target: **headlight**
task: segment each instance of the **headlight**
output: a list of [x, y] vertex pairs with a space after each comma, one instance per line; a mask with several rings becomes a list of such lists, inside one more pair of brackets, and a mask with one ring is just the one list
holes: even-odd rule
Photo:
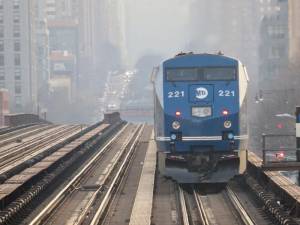
[[192, 107], [192, 116], [199, 117], [207, 117], [212, 115], [212, 108], [210, 107]]
[[178, 130], [181, 126], [179, 122], [178, 121], [174, 121], [172, 124], [173, 129]]
[[229, 127], [230, 129], [232, 125], [231, 121], [225, 121], [224, 123], [224, 127], [228, 129]]

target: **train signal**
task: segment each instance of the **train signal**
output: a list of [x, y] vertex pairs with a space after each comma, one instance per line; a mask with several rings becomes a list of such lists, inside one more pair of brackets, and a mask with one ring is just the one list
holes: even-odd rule
[[282, 160], [286, 157], [285, 156], [284, 152], [279, 152], [275, 154], [275, 156], [278, 160]]
[[282, 129], [283, 128], [283, 124], [281, 123], [279, 123], [275, 126], [279, 129]]
[[[296, 151], [297, 162], [300, 162], [300, 106], [297, 106], [296, 109], [295, 118], [296, 116], [296, 141], [297, 153]], [[300, 171], [299, 173], [299, 180], [300, 178]]]

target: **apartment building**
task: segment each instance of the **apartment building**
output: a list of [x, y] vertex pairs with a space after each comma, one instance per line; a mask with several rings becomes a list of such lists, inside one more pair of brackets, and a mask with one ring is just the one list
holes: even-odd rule
[[35, 35], [33, 35], [35, 31], [35, 25], [34, 20], [35, 12], [34, 8], [35, 0], [0, 0], [0, 88], [5, 88], [9, 90], [10, 106], [11, 111], [16, 112], [32, 112], [36, 109], [37, 97], [37, 78], [35, 52]]

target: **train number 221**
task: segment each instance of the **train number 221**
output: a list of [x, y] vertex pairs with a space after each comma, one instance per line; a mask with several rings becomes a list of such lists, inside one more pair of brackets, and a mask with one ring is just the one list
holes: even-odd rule
[[168, 98], [179, 98], [184, 97], [184, 91], [170, 91], [172, 92], [168, 92]]
[[235, 91], [225, 90], [219, 90], [218, 92], [218, 96], [225, 97], [234, 97], [235, 95]]

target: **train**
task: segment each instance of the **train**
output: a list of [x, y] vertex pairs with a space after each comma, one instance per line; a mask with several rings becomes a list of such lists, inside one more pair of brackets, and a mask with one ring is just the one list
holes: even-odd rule
[[154, 67], [151, 77], [154, 87], [154, 130], [159, 159], [159, 169], [161, 173], [183, 183], [226, 183], [236, 175], [243, 173], [246, 166], [248, 133], [247, 118], [247, 92], [249, 80], [246, 68], [238, 59], [226, 56], [221, 53], [215, 54], [207, 54], [181, 53], [163, 62], [159, 66]]

